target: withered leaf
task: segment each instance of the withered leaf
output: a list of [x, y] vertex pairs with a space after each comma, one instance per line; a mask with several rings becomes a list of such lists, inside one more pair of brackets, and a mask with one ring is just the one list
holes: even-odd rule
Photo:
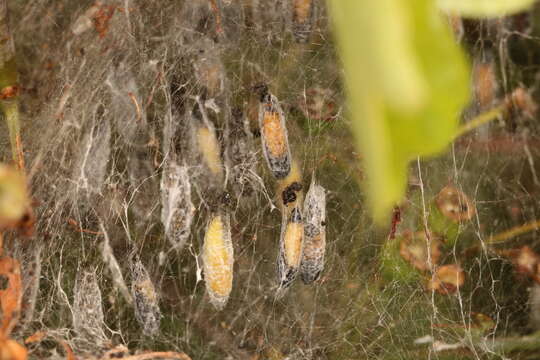
[[459, 265], [453, 264], [448, 265], [444, 265], [438, 268], [433, 276], [427, 284], [427, 288], [430, 290], [434, 290], [442, 294], [451, 294], [456, 292], [458, 288], [464, 284], [465, 280], [465, 276], [463, 271]]
[[0, 359], [5, 360], [3, 359], [12, 360], [26, 360], [27, 358], [28, 352], [26, 348], [13, 340], [8, 339], [6, 340], [0, 340]]
[[436, 205], [444, 216], [454, 222], [460, 222], [470, 220], [474, 215], [476, 213], [474, 205], [470, 199], [462, 192], [453, 186], [445, 186], [439, 193], [436, 198]]
[[22, 294], [22, 288], [20, 266], [18, 261], [9, 257], [0, 258], [0, 278], [1, 282], [0, 295], [0, 304], [2, 311], [2, 326], [0, 330], [2, 335], [7, 338], [13, 328], [17, 323], [20, 314]]
[[[400, 256], [420, 271], [425, 271], [431, 268], [435, 265], [437, 265], [441, 254], [440, 247], [441, 243], [436, 235], [430, 233], [428, 238], [425, 231], [421, 231], [415, 233], [407, 232], [403, 234], [400, 244]], [[428, 243], [429, 245], [429, 252], [428, 249]]]

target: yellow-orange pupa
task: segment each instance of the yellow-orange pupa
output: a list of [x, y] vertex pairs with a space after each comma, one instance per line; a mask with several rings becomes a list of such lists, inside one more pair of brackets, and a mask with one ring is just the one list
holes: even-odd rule
[[281, 288], [288, 287], [296, 278], [300, 265], [302, 257], [304, 233], [304, 226], [301, 212], [299, 208], [294, 208], [290, 214], [290, 216], [284, 215], [284, 219], [281, 232], [280, 241], [278, 261], [278, 282]]
[[259, 124], [261, 131], [263, 153], [269, 168], [277, 179], [283, 179], [290, 173], [291, 167], [291, 155], [289, 145], [284, 113], [276, 97], [265, 90], [262, 91], [259, 108]]
[[212, 216], [207, 226], [203, 247], [202, 255], [204, 276], [206, 287], [212, 304], [218, 309], [222, 309], [226, 304], [232, 289], [234, 256], [231, 235], [229, 214], [224, 211], [220, 211]]

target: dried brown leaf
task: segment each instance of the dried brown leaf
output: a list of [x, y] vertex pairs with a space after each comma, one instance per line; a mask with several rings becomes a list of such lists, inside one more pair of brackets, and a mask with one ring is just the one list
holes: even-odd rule
[[436, 205], [444, 216], [454, 222], [459, 222], [469, 220], [475, 215], [475, 209], [474, 205], [468, 197], [463, 192], [452, 186], [445, 186], [439, 193], [436, 198]]
[[2, 326], [0, 330], [2, 335], [7, 338], [16, 324], [17, 324], [21, 309], [22, 289], [20, 266], [17, 260], [9, 257], [4, 257], [0, 259], [0, 304], [2, 311]]
[[48, 334], [44, 331], [38, 331], [36, 332], [25, 339], [24, 342], [25, 344], [38, 343], [42, 341], [47, 335]]
[[[430, 234], [429, 239], [426, 235], [426, 231], [415, 232], [417, 233], [407, 232], [404, 233], [400, 243], [400, 256], [420, 271], [425, 271], [431, 269], [433, 266], [438, 264], [441, 254], [440, 247], [441, 243], [438, 237], [434, 234]], [[428, 249], [428, 243], [429, 245], [429, 252]]]
[[444, 265], [438, 268], [433, 276], [428, 283], [427, 286], [429, 290], [434, 290], [442, 294], [450, 294], [456, 292], [458, 288], [464, 284], [465, 280], [465, 276], [463, 271], [459, 265], [453, 264], [448, 265]]
[[13, 340], [8, 339], [0, 341], [0, 359], [5, 360], [26, 360], [27, 358], [28, 352], [26, 348]]
[[64, 341], [60, 341], [60, 342], [66, 353], [66, 360], [77, 360], [77, 358], [68, 343]]
[[528, 276], [534, 279], [538, 283], [540, 283], [540, 267], [539, 269], [540, 261], [540, 256], [535, 252], [528, 246], [523, 246], [522, 248], [516, 249], [505, 250], [500, 252], [500, 254], [509, 258], [512, 262], [516, 268], [517, 272]]

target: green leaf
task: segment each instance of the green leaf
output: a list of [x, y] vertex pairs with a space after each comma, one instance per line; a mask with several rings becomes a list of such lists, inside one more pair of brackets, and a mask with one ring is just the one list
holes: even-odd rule
[[507, 15], [525, 10], [533, 4], [535, 0], [437, 0], [437, 3], [440, 9], [447, 13], [451, 13], [466, 17], [497, 17]]
[[344, 76], [348, 94], [348, 106], [358, 149], [362, 154], [367, 175], [368, 198], [376, 222], [384, 220], [393, 206], [400, 201], [406, 188], [408, 163], [418, 156], [433, 155], [443, 151], [455, 135], [460, 111], [466, 103], [468, 95], [468, 69], [462, 53], [452, 36], [451, 32], [432, 0], [328, 0], [330, 12], [333, 19], [339, 51], [344, 68]]

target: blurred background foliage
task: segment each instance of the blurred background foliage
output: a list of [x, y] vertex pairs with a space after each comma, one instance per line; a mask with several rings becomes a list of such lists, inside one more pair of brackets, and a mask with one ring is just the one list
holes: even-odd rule
[[[36, 220], [31, 233], [26, 222], [14, 224], [0, 208], [0, 223], [5, 226], [2, 265], [19, 261], [22, 301], [1, 337], [0, 348], [17, 360], [26, 354], [33, 359], [108, 359], [148, 350], [184, 352], [193, 359], [502, 359], [536, 359], [540, 344], [540, 307], [538, 219], [540, 137], [536, 110], [540, 64], [540, 6], [529, 1], [337, 1], [283, 0], [101, 1], [35, 0], [8, 2], [10, 31], [14, 41], [17, 77], [10, 62], [8, 78], [21, 90], [7, 92], [2, 100], [16, 101], [20, 130], [10, 122], [1, 133], [2, 158], [25, 170], [25, 177], [9, 167], [0, 175], [0, 207], [14, 200], [32, 207]], [[281, 228], [280, 195], [262, 156], [258, 118], [259, 97], [255, 90], [263, 82], [283, 106], [291, 150], [304, 177], [300, 181], [306, 190], [313, 176], [327, 191], [325, 268], [320, 279], [310, 286], [297, 281], [281, 296], [277, 296], [276, 262]], [[189, 119], [197, 96], [205, 101], [228, 174], [231, 196], [231, 237], [235, 255], [233, 289], [224, 310], [216, 311], [205, 291], [200, 255], [206, 226], [221, 194], [212, 187], [213, 179], [204, 171]], [[186, 241], [180, 246], [169, 238], [161, 214], [169, 182], [162, 180], [172, 155], [185, 167], [190, 189], [179, 203], [193, 217]], [[247, 163], [250, 176], [232, 176]], [[11, 280], [0, 295], [17, 293]], [[17, 278], [16, 265], [0, 274]], [[21, 206], [15, 218], [32, 218]], [[19, 133], [25, 150], [18, 146], [14, 132]]]

